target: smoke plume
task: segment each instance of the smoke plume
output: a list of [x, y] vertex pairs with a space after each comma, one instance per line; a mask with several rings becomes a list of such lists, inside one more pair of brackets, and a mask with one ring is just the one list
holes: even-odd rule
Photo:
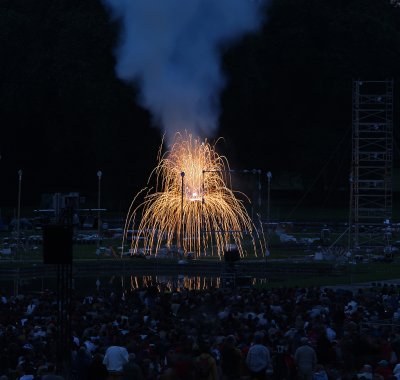
[[256, 30], [260, 26], [262, 13], [259, 2], [250, 0], [103, 0], [111, 12], [112, 18], [121, 24], [120, 40], [115, 52], [117, 58], [116, 73], [121, 80], [139, 86], [139, 103], [152, 113], [155, 124], [164, 130], [168, 142], [176, 131], [187, 131], [199, 137], [213, 136], [218, 123], [219, 111], [219, 95], [225, 81], [220, 64], [221, 47], [233, 42], [245, 33]]

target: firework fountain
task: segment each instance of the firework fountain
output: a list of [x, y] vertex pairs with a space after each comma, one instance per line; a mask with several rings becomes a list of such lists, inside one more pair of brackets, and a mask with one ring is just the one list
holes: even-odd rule
[[[137, 230], [132, 239], [131, 252], [136, 253], [140, 248], [157, 254], [164, 246], [171, 248], [175, 245], [183, 252], [193, 252], [194, 256], [207, 255], [221, 256], [228, 244], [236, 244], [241, 255], [246, 253], [241, 243], [246, 233], [249, 237], [255, 252], [263, 252], [263, 244], [256, 244], [256, 240], [263, 241], [243, 205], [230, 188], [230, 173], [227, 158], [217, 155], [214, 146], [199, 138], [215, 136], [220, 112], [219, 94], [226, 81], [220, 65], [220, 57], [228, 46], [240, 40], [243, 35], [257, 31], [262, 24], [264, 5], [262, 1], [240, 0], [192, 0], [188, 1], [172, 0], [141, 1], [103, 0], [113, 20], [120, 24], [120, 37], [115, 50], [117, 77], [136, 88], [138, 103], [150, 111], [155, 125], [161, 128], [170, 148], [164, 155], [160, 155], [158, 164], [149, 177], [155, 177], [156, 187], [145, 189], [135, 197], [128, 214], [125, 229]], [[185, 134], [180, 134], [184, 130], [190, 131]]]
[[[135, 197], [129, 210], [125, 226], [124, 243], [127, 238], [127, 232], [131, 227], [134, 231], [131, 242], [131, 253], [135, 254], [142, 249], [146, 252], [153, 252], [157, 255], [161, 247], [172, 248], [175, 244], [183, 253], [191, 252], [196, 256], [222, 256], [225, 250], [232, 244], [236, 245], [242, 257], [246, 254], [242, 242], [245, 235], [251, 240], [251, 249], [257, 254], [263, 254], [265, 245], [263, 233], [258, 231], [246, 210], [242, 202], [230, 188], [230, 169], [226, 157], [218, 155], [214, 145], [194, 137], [190, 134], [178, 134], [172, 146], [163, 156], [160, 152], [158, 163], [149, 178], [156, 177], [156, 185], [154, 189], [148, 188], [144, 189]], [[140, 204], [137, 199], [144, 194], [144, 199]], [[138, 229], [134, 228], [138, 222]]]

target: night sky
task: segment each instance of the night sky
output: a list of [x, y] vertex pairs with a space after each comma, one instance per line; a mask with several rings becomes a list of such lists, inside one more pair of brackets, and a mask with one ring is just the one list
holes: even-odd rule
[[[116, 59], [113, 52], [119, 41], [119, 24], [113, 21], [100, 0], [0, 0], [0, 7], [0, 174], [0, 208], [6, 210], [15, 207], [17, 198], [18, 170], [23, 169], [23, 202], [24, 206], [39, 207], [41, 194], [59, 191], [77, 191], [95, 202], [97, 191], [97, 170], [103, 170], [103, 198], [107, 208], [124, 208], [136, 192], [145, 185], [148, 176], [155, 165], [162, 132], [155, 126], [149, 111], [139, 105], [138, 88], [127, 84], [117, 78], [115, 71]], [[388, 0], [271, 0], [265, 10], [266, 18], [258, 32], [246, 34], [234, 44], [221, 46], [221, 63], [227, 83], [219, 95], [221, 109], [216, 136], [225, 137], [218, 145], [219, 152], [228, 156], [232, 169], [259, 169], [272, 172], [276, 197], [281, 189], [293, 190], [298, 198], [312, 183], [321, 200], [347, 186], [351, 149], [351, 92], [353, 79], [377, 80], [395, 78], [395, 137], [397, 142], [398, 133], [400, 53], [400, 8], [393, 7]]]

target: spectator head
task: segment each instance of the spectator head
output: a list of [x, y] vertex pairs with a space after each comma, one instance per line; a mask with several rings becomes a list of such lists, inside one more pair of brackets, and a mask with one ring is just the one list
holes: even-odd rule
[[230, 335], [228, 336], [227, 336], [224, 342], [227, 345], [231, 346], [235, 346], [236, 344], [236, 339], [234, 335]]
[[309, 341], [307, 337], [302, 337], [300, 341], [302, 345], [308, 345], [309, 343]]
[[261, 344], [263, 339], [263, 334], [258, 332], [256, 334], [255, 332], [254, 338], [254, 340], [253, 338], [255, 344]]
[[361, 372], [364, 373], [372, 373], [372, 369], [371, 365], [367, 364], [366, 364], [361, 368]]
[[387, 360], [382, 360], [378, 362], [378, 366], [385, 367], [387, 367], [389, 364]]
[[96, 353], [93, 357], [92, 361], [98, 363], [102, 363], [104, 358], [104, 355], [100, 354], [101, 353]]
[[48, 362], [47, 365], [47, 372], [50, 373], [54, 373], [56, 368], [55, 369], [55, 364], [51, 362]]
[[205, 339], [203, 339], [199, 341], [199, 349], [201, 353], [209, 353], [211, 349], [211, 345], [209, 341]]

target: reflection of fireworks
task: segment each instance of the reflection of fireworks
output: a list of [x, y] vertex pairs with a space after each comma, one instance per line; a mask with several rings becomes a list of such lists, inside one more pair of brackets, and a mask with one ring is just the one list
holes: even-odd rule
[[256, 254], [256, 246], [253, 234], [257, 232], [242, 203], [226, 185], [226, 179], [229, 174], [229, 166], [226, 158], [217, 154], [214, 146], [188, 135], [177, 134], [175, 141], [170, 151], [160, 157], [158, 166], [152, 172], [156, 175], [157, 183], [156, 192], [152, 193], [148, 192], [143, 202], [136, 208], [132, 210], [133, 201], [128, 214], [125, 231], [132, 225], [134, 229], [136, 214], [140, 213], [141, 219], [137, 233], [132, 235], [131, 252], [135, 253], [143, 248], [144, 252], [152, 252], [159, 253], [162, 245], [171, 248], [175, 243], [185, 252], [192, 252], [198, 257], [201, 253], [221, 256], [227, 246], [232, 243], [236, 244], [241, 255], [243, 255], [242, 241], [244, 232], [249, 234]]
[[130, 280], [130, 290], [136, 290], [142, 288], [156, 287], [160, 291], [166, 290], [179, 292], [183, 290], [206, 290], [212, 288], [219, 288], [221, 284], [221, 277], [186, 276], [172, 277], [173, 276], [161, 277], [151, 275], [137, 276], [131, 275]]
[[[185, 290], [207, 290], [213, 288], [220, 288], [228, 285], [226, 281], [224, 281], [224, 277], [217, 276], [191, 275], [168, 276], [146, 275], [130, 275], [130, 289], [128, 286], [124, 287], [124, 281], [122, 284], [123, 291], [134, 291], [139, 289], [155, 287], [159, 292], [166, 291], [179, 292]], [[253, 277], [249, 283], [253, 286], [258, 284], [260, 285], [264, 285], [268, 283], [268, 279]]]

